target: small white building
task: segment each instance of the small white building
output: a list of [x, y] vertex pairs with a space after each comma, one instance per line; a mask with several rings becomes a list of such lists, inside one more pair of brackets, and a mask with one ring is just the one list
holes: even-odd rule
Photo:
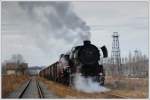
[[43, 67], [33, 66], [31, 67], [29, 67], [28, 70], [29, 74], [32, 75], [38, 75], [40, 71], [41, 71]]

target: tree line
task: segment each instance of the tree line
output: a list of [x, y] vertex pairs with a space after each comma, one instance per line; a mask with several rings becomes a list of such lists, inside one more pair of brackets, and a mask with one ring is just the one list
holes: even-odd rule
[[148, 77], [148, 66], [149, 66], [148, 64], [149, 60], [147, 56], [142, 54], [140, 51], [136, 50], [135, 50], [133, 54], [130, 52], [128, 56], [129, 57], [124, 57], [120, 58], [121, 62], [120, 66], [119, 64], [112, 64], [111, 58], [103, 59], [103, 63], [106, 75], [117, 75], [121, 76], [134, 77]]

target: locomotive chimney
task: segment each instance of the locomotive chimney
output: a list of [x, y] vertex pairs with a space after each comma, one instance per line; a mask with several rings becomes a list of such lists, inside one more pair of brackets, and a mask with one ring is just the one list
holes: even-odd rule
[[91, 43], [89, 40], [85, 40], [84, 43], [84, 45], [87, 45]]

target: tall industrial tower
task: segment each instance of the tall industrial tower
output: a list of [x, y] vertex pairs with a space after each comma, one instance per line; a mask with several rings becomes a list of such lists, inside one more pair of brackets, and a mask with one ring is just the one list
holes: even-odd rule
[[120, 54], [119, 41], [119, 37], [118, 32], [113, 32], [112, 38], [113, 37], [112, 47], [111, 60], [112, 64], [114, 65], [114, 69], [116, 74], [120, 74], [121, 70], [121, 58]]

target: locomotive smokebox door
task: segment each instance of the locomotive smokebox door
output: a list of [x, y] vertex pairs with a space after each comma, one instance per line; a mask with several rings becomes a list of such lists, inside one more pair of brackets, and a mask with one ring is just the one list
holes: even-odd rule
[[102, 46], [101, 49], [103, 53], [104, 58], [108, 57], [108, 52], [106, 47], [104, 46]]

